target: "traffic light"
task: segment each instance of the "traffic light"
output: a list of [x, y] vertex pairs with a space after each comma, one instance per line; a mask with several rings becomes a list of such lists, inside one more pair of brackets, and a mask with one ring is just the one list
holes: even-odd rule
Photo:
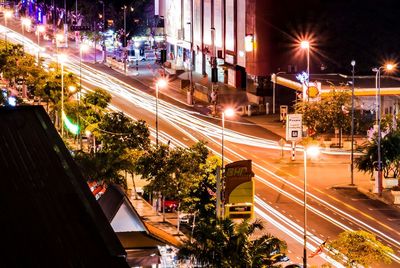
[[168, 52], [164, 49], [162, 49], [161, 52], [161, 63], [164, 64], [162, 63], [166, 62], [166, 58], [167, 54], [166, 52]]

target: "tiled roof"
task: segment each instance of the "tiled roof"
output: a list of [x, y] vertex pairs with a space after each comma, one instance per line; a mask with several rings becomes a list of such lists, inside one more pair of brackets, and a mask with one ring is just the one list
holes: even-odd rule
[[2, 242], [1, 262], [9, 267], [128, 267], [125, 259], [126, 253], [88, 187], [67, 149], [55, 129], [44, 109], [40, 106], [23, 106], [14, 108], [0, 108], [0, 183]]

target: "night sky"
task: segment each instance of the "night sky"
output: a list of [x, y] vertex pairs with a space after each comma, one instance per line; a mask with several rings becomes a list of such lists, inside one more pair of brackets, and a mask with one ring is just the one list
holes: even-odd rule
[[290, 0], [280, 0], [275, 3], [277, 11], [274, 24], [279, 31], [277, 38], [285, 50], [293, 43], [296, 36], [306, 36], [311, 34], [313, 39], [313, 45], [315, 49], [312, 53], [312, 72], [322, 72], [318, 69], [322, 64], [327, 67], [326, 72], [338, 72], [349, 73], [351, 67], [350, 63], [353, 58], [357, 61], [356, 71], [360, 74], [370, 74], [372, 67], [382, 65], [386, 60], [400, 61], [400, 1], [392, 0], [325, 0], [321, 1], [313, 0], [294, 1]]

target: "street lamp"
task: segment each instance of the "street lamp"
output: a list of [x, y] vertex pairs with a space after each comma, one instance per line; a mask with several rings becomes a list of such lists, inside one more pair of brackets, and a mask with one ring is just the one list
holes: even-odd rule
[[352, 68], [351, 72], [352, 76], [351, 89], [351, 163], [350, 167], [351, 177], [350, 185], [354, 185], [354, 68], [356, 65], [356, 61], [352, 59], [351, 64]]
[[[301, 49], [306, 50], [307, 56], [307, 88], [309, 87], [310, 75], [310, 41], [306, 40], [304, 40], [300, 42], [300, 45]], [[306, 92], [303, 92], [303, 99], [305, 95], [304, 93]]]
[[[5, 27], [7, 27], [7, 19], [11, 18], [12, 16], [12, 11], [8, 10], [4, 12], [4, 17]], [[5, 41], [6, 51], [7, 49], [7, 30], [6, 28], [5, 35]]]
[[63, 119], [64, 111], [64, 63], [66, 60], [66, 56], [62, 54], [60, 55], [58, 55], [58, 60], [61, 64], [61, 137], [65, 136], [64, 135], [64, 121], [63, 123], [64, 117]]
[[389, 63], [385, 65], [378, 68], [373, 68], [372, 71], [377, 73], [376, 74], [376, 89], [377, 87], [376, 96], [376, 105], [377, 103], [376, 110], [377, 110], [376, 115], [377, 130], [378, 134], [377, 141], [377, 156], [378, 160], [377, 167], [378, 174], [377, 175], [377, 191], [380, 196], [382, 193], [382, 170], [381, 149], [381, 94], [380, 90], [381, 88], [380, 84], [381, 74], [381, 70], [391, 71], [395, 68], [394, 64]]
[[[231, 117], [235, 114], [235, 110], [231, 108], [227, 108], [222, 112], [221, 129], [221, 173], [224, 174], [224, 140], [225, 122], [225, 116], [230, 117]], [[221, 196], [219, 195], [217, 197], [217, 208], [216, 210], [217, 214], [217, 218], [220, 218], [221, 216], [221, 204], [220, 200]], [[219, 193], [219, 189], [221, 189], [221, 180], [217, 180], [217, 192]], [[223, 189], [222, 192], [224, 192]]]
[[303, 267], [307, 267], [307, 245], [306, 247], [307, 239], [307, 156], [314, 157], [318, 156], [319, 152], [319, 148], [316, 146], [310, 146], [306, 148], [304, 148], [304, 152], [303, 156], [304, 160], [304, 177], [303, 194], [304, 200], [303, 198], [304, 210], [304, 216], [303, 235], [304, 240], [303, 249]]
[[40, 56], [39, 58], [40, 54], [39, 56], [40, 50], [40, 33], [43, 33], [45, 31], [45, 27], [43, 25], [39, 25], [38, 27], [37, 25], [37, 47], [38, 45], [37, 60], [39, 66], [39, 60]]
[[158, 110], [159, 94], [159, 88], [163, 88], [167, 86], [168, 83], [167, 82], [165, 79], [159, 79], [156, 83], [156, 144], [158, 147], [158, 140], [159, 142], [158, 133]]

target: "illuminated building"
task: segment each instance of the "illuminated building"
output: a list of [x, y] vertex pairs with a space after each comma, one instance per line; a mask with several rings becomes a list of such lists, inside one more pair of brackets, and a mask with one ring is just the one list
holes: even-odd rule
[[[271, 9], [272, 1], [266, 0], [155, 0], [155, 14], [164, 17], [165, 32], [167, 44], [167, 59], [172, 62], [172, 68], [183, 68], [188, 69], [192, 63], [194, 72], [207, 75], [211, 81], [212, 73], [212, 64], [215, 56], [216, 60], [218, 82], [223, 82], [236, 87], [249, 89], [250, 85], [265, 84], [264, 79], [270, 79], [269, 75], [273, 72], [273, 61], [272, 27], [270, 21], [271, 12], [265, 12]], [[247, 83], [248, 80], [255, 83]]]

